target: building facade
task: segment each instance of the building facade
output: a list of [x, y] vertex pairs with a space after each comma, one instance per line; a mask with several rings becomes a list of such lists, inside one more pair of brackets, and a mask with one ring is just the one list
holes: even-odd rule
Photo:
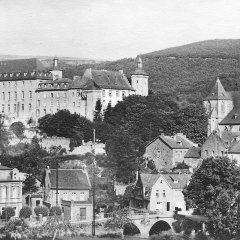
[[191, 174], [140, 174], [136, 184], [133, 197], [130, 203], [131, 207], [144, 210], [161, 212], [161, 214], [172, 215], [175, 210], [182, 211], [187, 211], [186, 204], [182, 190], [186, 187], [189, 182], [191, 178]]
[[131, 85], [122, 71], [111, 71], [87, 69], [82, 76], [75, 76], [73, 79], [63, 78], [63, 74], [58, 65], [58, 59], [54, 58], [52, 70], [46, 69], [40, 61], [36, 59], [26, 59], [3, 61], [0, 62], [0, 85], [1, 89], [0, 96], [0, 110], [5, 117], [10, 123], [16, 121], [26, 122], [31, 118], [35, 120], [47, 114], [55, 113], [59, 110], [63, 109], [67, 109], [72, 113], [76, 113], [91, 120], [93, 120], [96, 103], [100, 99], [102, 106], [102, 110], [106, 109], [109, 103], [112, 107], [129, 95], [136, 94], [144, 96], [148, 96], [148, 76], [142, 67], [142, 60], [140, 56], [137, 59], [137, 68], [131, 75]]
[[176, 135], [172, 136], [167, 136], [163, 134], [159, 136], [149, 143], [146, 147], [144, 158], [148, 159], [149, 160], [153, 160], [155, 164], [157, 170], [165, 170], [169, 171], [171, 169], [179, 163], [184, 161], [184, 157], [188, 150], [194, 146], [197, 147], [197, 144], [194, 143], [181, 133], [177, 133]]
[[65, 218], [72, 221], [85, 220], [92, 220], [88, 218], [91, 216], [92, 218], [92, 199], [90, 195], [91, 186], [87, 171], [80, 169], [58, 169], [58, 177], [56, 169], [46, 169], [44, 179], [44, 192], [43, 203], [48, 206], [52, 206], [61, 205], [64, 213]]
[[22, 207], [22, 182], [19, 171], [16, 168], [12, 169], [5, 166], [0, 165], [0, 214], [3, 214], [2, 213], [6, 207], [11, 207], [15, 209], [15, 215], [19, 217], [19, 212]]

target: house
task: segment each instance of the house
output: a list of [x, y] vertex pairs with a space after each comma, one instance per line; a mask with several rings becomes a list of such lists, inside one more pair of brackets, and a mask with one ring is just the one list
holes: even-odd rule
[[4, 61], [0, 61], [0, 89], [1, 87], [0, 97], [1, 103], [0, 110], [5, 116], [9, 123], [19, 121], [26, 123], [30, 118], [35, 120], [48, 114], [53, 114], [62, 109], [66, 109], [73, 113], [79, 114], [91, 120], [93, 120], [96, 103], [100, 99], [102, 106], [102, 111], [107, 108], [109, 102], [112, 107], [129, 95], [136, 94], [144, 96], [148, 96], [148, 75], [143, 69], [142, 59], [138, 55], [136, 69], [131, 75], [131, 85], [122, 71], [113, 71], [86, 69], [83, 76], [74, 76], [73, 79], [64, 78], [62, 72], [58, 64], [58, 59], [54, 57], [52, 70], [47, 69], [37, 58], [29, 59], [21, 59]]
[[3, 167], [0, 163], [0, 214], [3, 214], [2, 213], [6, 207], [11, 207], [15, 209], [15, 215], [18, 216], [19, 212], [22, 207], [22, 181], [20, 177], [21, 177], [19, 172], [18, 169], [14, 168], [14, 169], [4, 166]]
[[215, 83], [208, 96], [203, 101], [206, 112], [208, 115], [208, 136], [214, 131], [218, 131], [217, 132], [220, 137], [223, 137], [224, 132], [230, 132], [234, 134], [240, 134], [240, 91], [226, 91], [223, 86], [219, 78], [218, 77]]
[[182, 191], [186, 187], [189, 182], [191, 178], [191, 174], [140, 174], [138, 179], [136, 183], [132, 198], [130, 202], [130, 206], [141, 210], [156, 211], [162, 214], [172, 215], [174, 210], [183, 211], [187, 210], [186, 205]]
[[162, 134], [150, 142], [146, 147], [144, 158], [148, 159], [149, 160], [153, 160], [158, 171], [159, 170], [165, 170], [169, 171], [171, 169], [179, 163], [184, 161], [184, 157], [188, 150], [193, 147], [198, 145], [194, 143], [181, 133], [177, 133], [176, 135], [172, 136], [167, 136], [163, 134]]
[[[57, 182], [57, 169], [46, 169], [44, 179], [44, 196], [43, 200], [45, 205], [52, 206], [57, 205], [57, 199], [59, 204], [62, 208], [64, 213], [64, 217], [72, 221], [88, 220], [92, 220], [92, 211], [93, 209], [92, 204], [92, 200], [90, 194], [91, 186], [87, 171], [80, 169], [58, 169], [58, 185]], [[58, 198], [56, 197], [57, 193], [58, 189]]]
[[218, 156], [225, 156], [227, 152], [228, 148], [228, 147], [221, 137], [217, 134], [217, 131], [213, 131], [207, 138], [203, 144], [201, 148], [201, 158], [213, 157]]

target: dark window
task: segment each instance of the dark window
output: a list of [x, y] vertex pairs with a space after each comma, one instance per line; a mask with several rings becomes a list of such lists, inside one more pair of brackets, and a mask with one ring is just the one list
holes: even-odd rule
[[167, 202], [167, 211], [170, 211], [170, 202]]
[[80, 220], [86, 220], [86, 208], [80, 208]]
[[36, 206], [40, 205], [40, 200], [36, 200]]

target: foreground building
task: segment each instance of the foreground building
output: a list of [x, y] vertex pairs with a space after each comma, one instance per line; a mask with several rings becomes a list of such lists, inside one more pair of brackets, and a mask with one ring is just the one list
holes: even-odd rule
[[188, 184], [190, 180], [191, 176], [190, 174], [140, 174], [135, 186], [134, 195], [130, 202], [130, 206], [137, 209], [141, 210], [156, 211], [162, 213], [160, 214], [173, 215], [174, 210], [181, 211], [187, 211], [186, 205], [182, 191]]
[[2, 89], [0, 93], [0, 110], [5, 116], [9, 123], [16, 121], [26, 122], [31, 118], [35, 120], [49, 113], [55, 113], [59, 110], [63, 109], [67, 109], [72, 113], [76, 113], [93, 120], [96, 103], [100, 99], [102, 106], [102, 110], [106, 109], [109, 103], [114, 106], [120, 101], [129, 95], [136, 94], [144, 96], [148, 95], [148, 76], [142, 67], [142, 60], [140, 56], [137, 59], [137, 68], [131, 75], [131, 85], [122, 71], [111, 71], [87, 69], [82, 76], [75, 76], [74, 79], [63, 78], [63, 74], [58, 65], [58, 59], [54, 59], [52, 69], [46, 69], [38, 59], [24, 59], [4, 61], [0, 61], [0, 88]]
[[[56, 169], [45, 169], [44, 186], [44, 191], [43, 204], [49, 206], [56, 206], [57, 204], [62, 207], [64, 213], [64, 217], [72, 221], [88, 220], [92, 220], [92, 200], [90, 196], [91, 184], [87, 172], [81, 169], [58, 169], [58, 178]], [[58, 192], [58, 198], [57, 195], [57, 190]]]
[[16, 168], [12, 169], [7, 167], [0, 164], [0, 214], [3, 214], [2, 213], [6, 207], [10, 207], [14, 208], [16, 217], [17, 216], [19, 216], [19, 212], [22, 207], [22, 180], [19, 172]]

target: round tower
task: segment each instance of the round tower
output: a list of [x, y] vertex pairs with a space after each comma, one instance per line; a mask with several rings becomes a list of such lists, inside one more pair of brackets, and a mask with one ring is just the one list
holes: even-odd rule
[[131, 84], [134, 90], [135, 90], [135, 94], [138, 95], [144, 96], [148, 96], [148, 82], [149, 76], [143, 69], [142, 59], [140, 55], [139, 55], [136, 60], [137, 64], [137, 68], [136, 69], [131, 75]]

